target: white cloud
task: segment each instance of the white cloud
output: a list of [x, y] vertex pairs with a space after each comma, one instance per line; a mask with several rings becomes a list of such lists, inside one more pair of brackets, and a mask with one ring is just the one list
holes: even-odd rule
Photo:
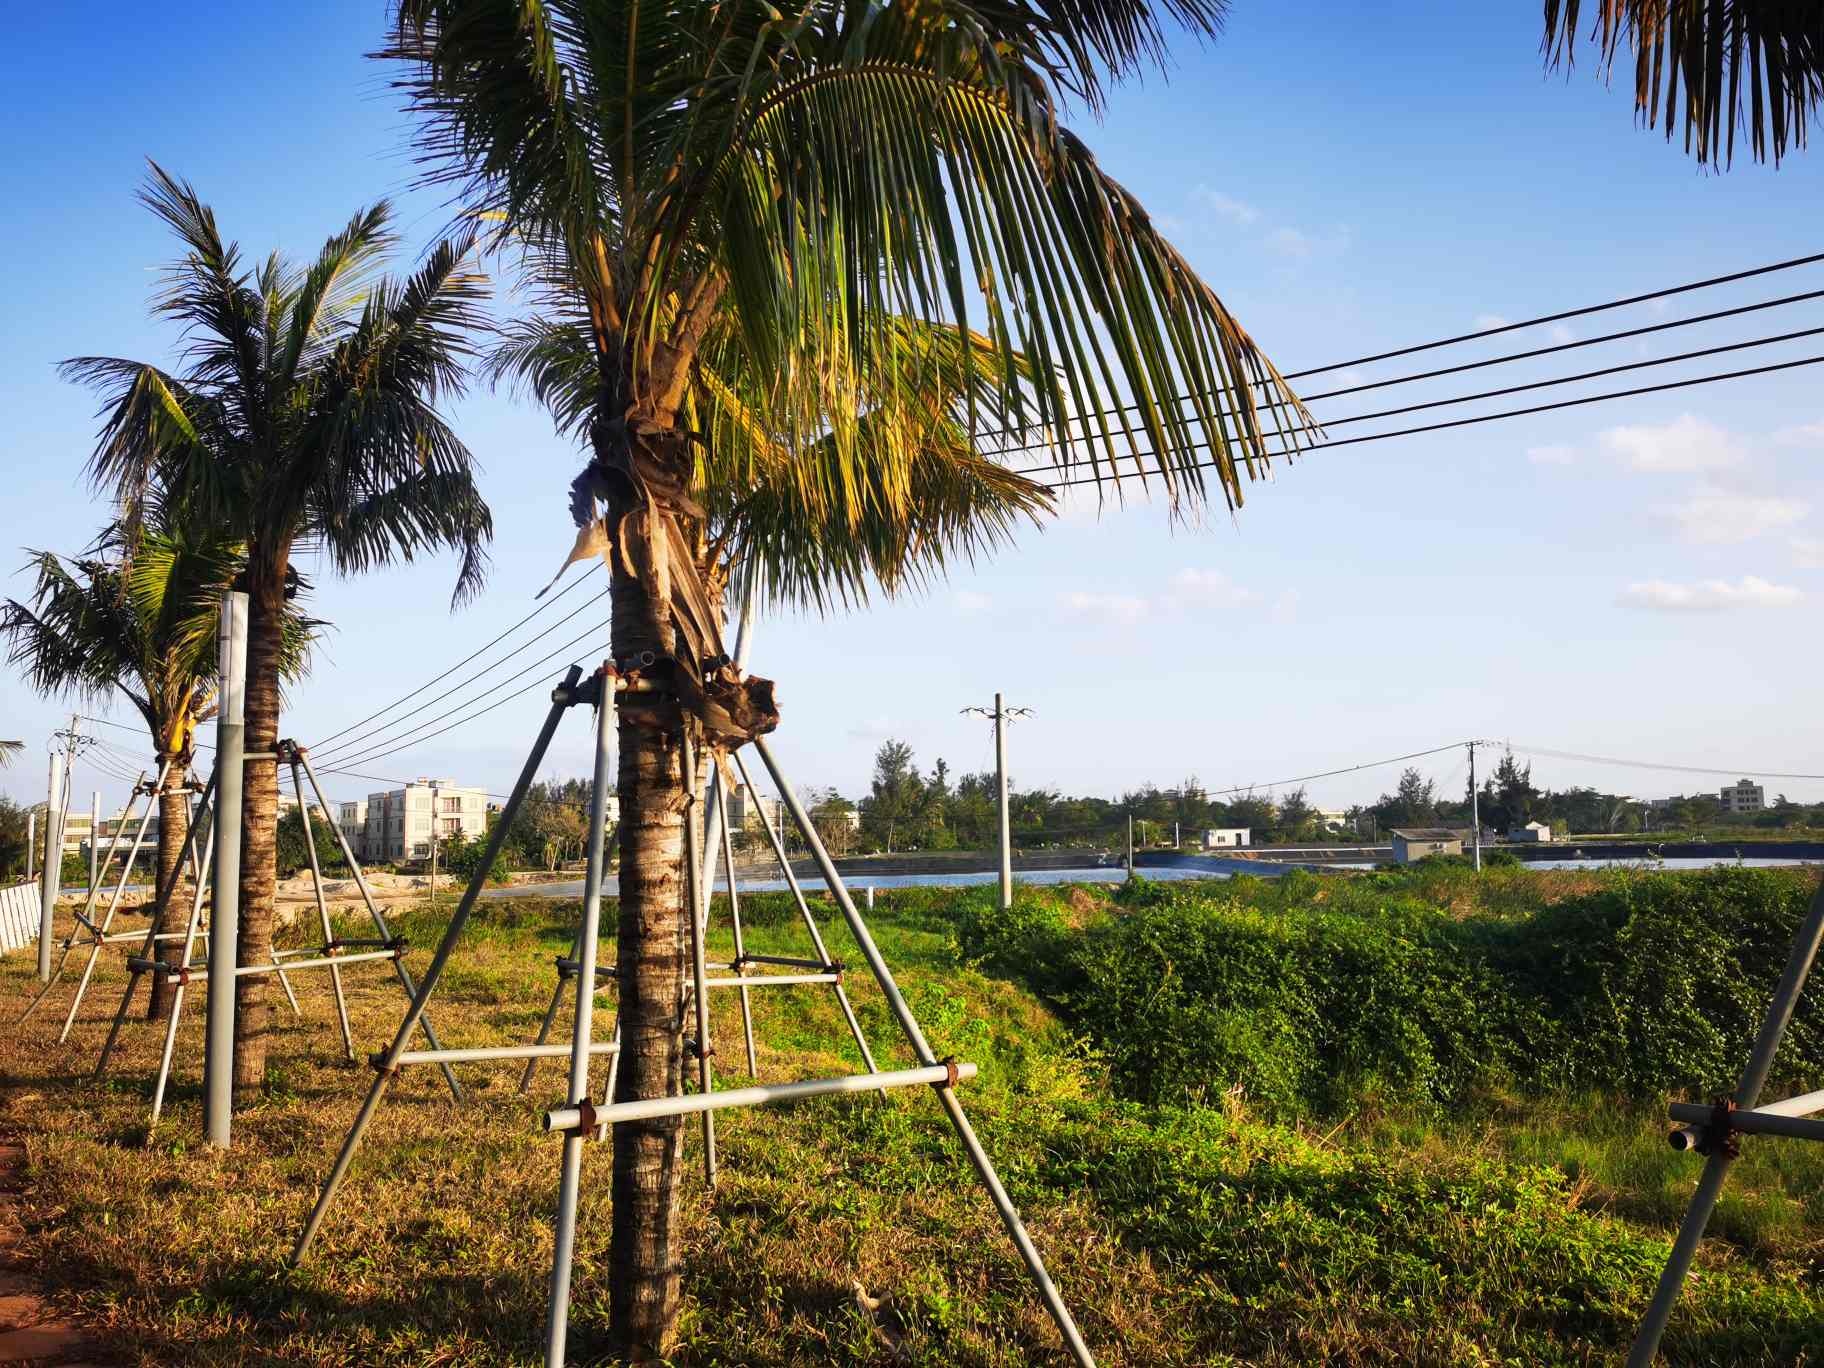
[[1302, 260], [1310, 257], [1315, 245], [1312, 238], [1300, 230], [1290, 227], [1280, 227], [1268, 235], [1267, 244], [1272, 250], [1286, 256]]
[[1191, 193], [1190, 198], [1194, 203], [1217, 217], [1242, 227], [1252, 226], [1260, 219], [1260, 211], [1252, 204], [1206, 186], [1197, 186]]
[[1734, 493], [1714, 488], [1700, 488], [1696, 494], [1677, 504], [1662, 506], [1654, 511], [1677, 526], [1685, 540], [1696, 544], [1717, 545], [1744, 542], [1800, 522], [1809, 513], [1809, 504], [1799, 499]]
[[1641, 581], [1629, 585], [1620, 594], [1619, 601], [1625, 606], [1660, 612], [1719, 612], [1743, 609], [1789, 607], [1799, 603], [1805, 596], [1797, 588], [1775, 584], [1757, 576], [1747, 575], [1736, 581], [1708, 580], [1682, 584], [1659, 580]]
[[1527, 448], [1525, 454], [1528, 461], [1537, 465], [1569, 465], [1574, 463], [1577, 458], [1577, 450], [1572, 446], [1560, 444], [1551, 444]]
[[953, 595], [953, 605], [958, 615], [965, 617], [978, 617], [984, 615], [991, 609], [993, 602], [992, 597], [979, 592], [968, 590], [956, 590]]
[[1211, 607], [1227, 608], [1251, 604], [1259, 601], [1261, 595], [1237, 584], [1221, 571], [1195, 568], [1187, 568], [1177, 572], [1170, 581], [1170, 599], [1184, 608]]
[[1714, 424], [1686, 413], [1666, 424], [1622, 426], [1609, 429], [1601, 435], [1602, 445], [1632, 470], [1655, 473], [1686, 473], [1739, 466], [1747, 457], [1740, 439]]
[[1793, 537], [1788, 540], [1793, 568], [1805, 570], [1824, 570], [1824, 539], [1812, 537]]
[[1576, 340], [1576, 335], [1572, 329], [1566, 325], [1559, 323], [1551, 326], [1548, 333], [1549, 338], [1553, 343], [1562, 345], [1567, 344]]
[[1472, 328], [1477, 331], [1483, 331], [1510, 326], [1510, 320], [1504, 316], [1493, 313], [1480, 313], [1472, 320]]
[[1815, 423], [1785, 427], [1776, 431], [1773, 435], [1774, 442], [1781, 445], [1792, 446], [1824, 446], [1824, 420]]
[[848, 739], [865, 742], [877, 742], [892, 738], [894, 734], [892, 720], [882, 715], [865, 720], [850, 728], [847, 733]]
[[1126, 627], [1137, 625], [1150, 615], [1150, 606], [1146, 599], [1137, 596], [1074, 591], [1058, 595], [1058, 603], [1065, 616], [1071, 619], [1105, 626]]

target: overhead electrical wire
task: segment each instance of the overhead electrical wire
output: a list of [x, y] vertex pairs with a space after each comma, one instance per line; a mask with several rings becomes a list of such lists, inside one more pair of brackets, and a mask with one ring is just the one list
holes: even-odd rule
[[1551, 758], [1655, 771], [1687, 773], [1710, 776], [1735, 777], [1749, 776], [1762, 779], [1824, 780], [1824, 773], [1805, 773], [1785, 772], [1742, 766], [1727, 768], [1702, 767], [1682, 764], [1649, 762], [1553, 749], [1516, 742], [1503, 741], [1509, 749], [1530, 755], [1546, 756]]
[[[384, 715], [468, 663], [547, 610], [586, 581], [598, 566], [599, 562], [555, 595], [472, 653], [431, 679], [411, 690], [393, 703], [313, 743], [314, 750]], [[563, 621], [571, 620], [589, 603], [597, 601], [609, 591], [605, 591], [581, 605]], [[561, 621], [538, 635], [544, 635], [562, 625]]]

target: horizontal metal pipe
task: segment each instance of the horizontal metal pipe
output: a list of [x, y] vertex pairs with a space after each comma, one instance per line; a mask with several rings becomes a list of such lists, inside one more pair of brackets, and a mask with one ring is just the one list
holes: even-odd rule
[[[273, 963], [237, 966], [234, 971], [234, 977], [263, 975], [276, 972], [287, 973], [302, 969], [345, 965], [367, 961], [395, 958], [395, 951], [377, 951], [361, 954], [292, 961], [284, 964]], [[128, 960], [128, 967], [137, 971], [170, 974], [184, 974], [192, 981], [206, 980], [209, 976], [209, 967], [187, 968], [136, 957]]]
[[[1787, 1115], [1762, 1109], [1733, 1111], [1730, 1115], [1730, 1129], [1742, 1133], [1817, 1140], [1824, 1140], [1824, 1121], [1800, 1116]], [[1671, 1120], [1707, 1129], [1714, 1110], [1709, 1105], [1691, 1103], [1673, 1103], [1669, 1109]]]
[[1759, 1113], [1796, 1117], [1807, 1116], [1824, 1111], [1824, 1089], [1770, 1103], [1758, 1103], [1754, 1110]]
[[707, 978], [704, 985], [709, 988], [734, 987], [744, 988], [800, 984], [823, 984], [840, 982], [841, 976], [835, 973], [796, 974], [726, 978]]
[[[759, 1106], [830, 1094], [871, 1092], [890, 1087], [946, 1084], [952, 1080], [952, 1065], [940, 1064], [921, 1068], [752, 1087], [741, 1089], [630, 1101], [593, 1109], [593, 1120], [599, 1128], [623, 1122], [749, 1106]], [[583, 1124], [582, 1111], [574, 1106], [548, 1111], [544, 1127], [549, 1131], [570, 1131]], [[973, 1063], [956, 1063], [954, 1076], [957, 1081], [974, 1078], [979, 1070]]]
[[[455, 1048], [401, 1052], [397, 1061], [400, 1065], [489, 1061], [495, 1060], [569, 1057], [573, 1048], [567, 1044]], [[592, 1055], [604, 1055], [618, 1052], [620, 1045], [612, 1040], [592, 1043], [590, 1050]], [[385, 1051], [370, 1054], [370, 1062], [377, 1066], [384, 1063]]]
[[[567, 977], [579, 973], [581, 969], [581, 962], [578, 958], [560, 956], [554, 960], [560, 976]], [[598, 964], [595, 969], [595, 976], [599, 979], [614, 979], [618, 974], [615, 966]], [[720, 971], [732, 970], [736, 967], [731, 963], [707, 962], [704, 969]]]
[[759, 964], [815, 970], [825, 972], [836, 972], [838, 966], [829, 962], [808, 959], [744, 953], [737, 962], [728, 967], [738, 969], [741, 964]]

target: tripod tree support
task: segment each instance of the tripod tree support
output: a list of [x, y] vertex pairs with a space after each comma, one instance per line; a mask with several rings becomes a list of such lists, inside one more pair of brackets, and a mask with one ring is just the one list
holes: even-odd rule
[[1824, 1110], [1824, 1093], [1811, 1093], [1763, 1108], [1756, 1107], [1806, 980], [1824, 940], [1824, 883], [1820, 883], [1798, 932], [1735, 1094], [1709, 1107], [1673, 1103], [1671, 1119], [1688, 1123], [1670, 1136], [1675, 1148], [1695, 1148], [1707, 1155], [1707, 1161], [1628, 1359], [1628, 1368], [1646, 1368], [1653, 1361], [1728, 1172], [1739, 1152], [1738, 1133], [1758, 1133], [1824, 1140], [1824, 1123], [1802, 1120], [1807, 1113]]

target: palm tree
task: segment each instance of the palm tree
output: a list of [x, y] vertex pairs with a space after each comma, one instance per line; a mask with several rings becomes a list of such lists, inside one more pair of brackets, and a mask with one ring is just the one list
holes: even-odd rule
[[[1590, 31], [1604, 76], [1611, 74], [1624, 44], [1633, 50], [1636, 115], [1652, 128], [1663, 118], [1668, 141], [1683, 122], [1686, 147], [1702, 163], [1732, 162], [1738, 128], [1747, 127], [1754, 160], [1764, 161], [1770, 152], [1776, 164], [1790, 147], [1804, 148], [1809, 120], [1824, 100], [1824, 7], [1812, 0], [1596, 0], [1597, 17]], [[1550, 64], [1569, 66], [1574, 56], [1582, 0], [1544, 0], [1545, 46]]]
[[[724, 555], [717, 523], [755, 487], [746, 473], [771, 467], [792, 497], [745, 518], [753, 551], [802, 572], [798, 588], [857, 580], [824, 560], [831, 530], [858, 547], [851, 566], [905, 559], [919, 480], [934, 446], [991, 455], [988, 428], [997, 418], [1009, 443], [1045, 447], [1041, 463], [1098, 482], [1118, 470], [1155, 483], [1180, 507], [1241, 496], [1241, 471], [1299, 444], [1309, 422], [1269, 362], [1132, 198], [1058, 121], [1057, 91], [1094, 111], [1111, 83], [1165, 57], [1165, 15], [1206, 36], [1218, 28], [1223, 0], [1096, 0], [1040, 7], [978, 0], [932, 5], [774, 7], [745, 1], [401, 0], [385, 52], [423, 126], [419, 142], [432, 180], [456, 187], [467, 215], [490, 219], [532, 259], [541, 314], [562, 336], [521, 336], [519, 367], [591, 449], [570, 501], [581, 547], [609, 549], [615, 658], [651, 653], [669, 664], [676, 697], [624, 708], [620, 721], [620, 1099], [675, 1094], [682, 1064], [681, 738], [687, 730], [724, 749], [774, 726], [770, 687], [720, 666]], [[635, 1361], [663, 1355], [677, 1307], [672, 1203], [681, 1131], [676, 1119], [616, 1127], [609, 1282], [616, 1349]]]
[[[469, 335], [477, 326], [484, 281], [467, 263], [468, 239], [440, 242], [403, 281], [381, 278], [377, 269], [393, 242], [386, 203], [359, 211], [307, 267], [292, 266], [275, 253], [250, 269], [191, 187], [154, 165], [141, 200], [176, 234], [184, 254], [168, 268], [154, 313], [182, 325], [186, 344], [176, 371], [104, 356], [66, 361], [64, 374], [95, 387], [104, 395], [104, 419], [90, 474], [135, 517], [154, 488], [194, 508], [197, 517], [246, 546], [243, 584], [249, 596], [245, 739], [250, 758], [245, 775], [239, 935], [243, 963], [265, 962], [271, 946], [276, 875], [276, 796], [284, 615], [294, 551], [318, 548], [342, 574], [359, 573], [445, 546], [460, 551], [456, 602], [476, 592], [482, 580], [492, 520], [475, 484], [474, 460], [438, 410], [439, 403], [462, 390]], [[237, 983], [236, 1093], [264, 1083], [267, 1015], [264, 976], [243, 976]]]
[[[182, 880], [180, 860], [189, 821], [181, 786], [194, 760], [194, 730], [214, 709], [217, 603], [243, 566], [240, 549], [160, 504], [158, 525], [110, 529], [87, 555], [66, 559], [46, 551], [32, 554], [36, 583], [29, 604], [10, 599], [0, 610], [0, 632], [8, 641], [10, 663], [21, 666], [37, 692], [100, 701], [118, 693], [134, 705], [147, 727], [159, 767], [169, 766], [167, 787], [160, 793], [155, 930], [162, 930]], [[282, 671], [288, 679], [302, 675], [314, 623], [289, 610], [284, 624]], [[155, 976], [149, 1014], [162, 1016], [170, 993], [161, 976]]]
[[9, 766], [14, 755], [24, 750], [24, 742], [15, 740], [0, 740], [0, 767]]

